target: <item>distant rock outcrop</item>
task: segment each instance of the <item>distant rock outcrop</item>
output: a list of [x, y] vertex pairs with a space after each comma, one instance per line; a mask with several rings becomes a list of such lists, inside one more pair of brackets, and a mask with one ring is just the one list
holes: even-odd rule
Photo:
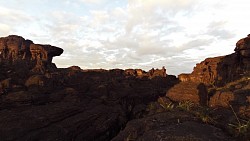
[[[211, 58], [206, 59], [200, 63], [196, 64], [191, 74], [180, 74], [178, 77], [181, 82], [169, 90], [166, 94], [167, 97], [174, 101], [191, 101], [195, 103], [200, 103], [201, 101], [208, 106], [213, 107], [221, 107], [228, 108], [231, 106], [238, 110], [239, 113], [250, 116], [250, 103], [248, 99], [250, 95], [250, 80], [250, 35], [247, 37], [239, 40], [236, 44], [235, 52], [229, 55]], [[207, 90], [199, 91], [198, 85], [206, 86]]]
[[195, 66], [191, 74], [181, 74], [177, 77], [182, 81], [190, 81], [203, 83], [207, 85], [223, 86], [224, 85], [229, 82], [236, 80], [245, 76], [250, 76], [250, 35], [247, 37], [239, 40], [236, 44], [235, 53], [233, 53], [229, 55], [211, 58], [206, 59], [200, 63], [196, 64], [196, 68]]
[[0, 38], [0, 61], [4, 61], [4, 62], [13, 64], [16, 63], [24, 62], [29, 65], [28, 66], [30, 70], [30, 68], [35, 72], [45, 73], [46, 69], [47, 70], [55, 69], [55, 65], [52, 63], [52, 59], [54, 56], [58, 56], [62, 54], [63, 53], [63, 49], [49, 45], [45, 45], [35, 44], [30, 40], [25, 40], [23, 37], [14, 35], [9, 35], [11, 36]]
[[250, 56], [250, 33], [248, 36], [244, 38], [239, 40], [236, 44], [236, 47], [234, 51], [238, 54], [240, 55], [238, 56], [245, 58], [249, 58]]
[[127, 69], [124, 71], [125, 75], [130, 76], [138, 77], [140, 78], [145, 77], [149, 78], [160, 77], [166, 77], [167, 75], [165, 67], [163, 65], [162, 69], [155, 69], [153, 68], [147, 72], [146, 72], [141, 69]]

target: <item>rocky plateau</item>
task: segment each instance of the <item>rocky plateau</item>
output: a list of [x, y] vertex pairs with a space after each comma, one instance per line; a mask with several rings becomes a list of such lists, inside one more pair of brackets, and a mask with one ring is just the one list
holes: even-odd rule
[[49, 45], [36, 44], [17, 35], [12, 35], [0, 38], [0, 141], [56, 141], [126, 141], [223, 141], [250, 140], [250, 35], [237, 41], [234, 53], [224, 56], [208, 58], [195, 66], [192, 73], [175, 76], [167, 74], [165, 67], [158, 69], [152, 69], [147, 72], [141, 69], [113, 69], [109, 70], [97, 69], [84, 70], [77, 66], [66, 68], [57, 68], [52, 61], [53, 57], [63, 54], [63, 49]]

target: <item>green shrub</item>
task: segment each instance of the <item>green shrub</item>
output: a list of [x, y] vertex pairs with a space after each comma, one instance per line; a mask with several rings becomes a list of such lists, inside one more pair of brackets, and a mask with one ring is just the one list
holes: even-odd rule
[[177, 108], [180, 108], [181, 110], [190, 111], [192, 107], [193, 108], [194, 107], [194, 103], [190, 101], [181, 101], [183, 102], [179, 102]]
[[234, 129], [236, 133], [236, 136], [243, 136], [247, 134], [249, 131], [250, 133], [250, 120], [247, 121], [247, 120], [240, 119], [237, 115], [232, 106], [230, 104], [230, 107], [237, 121], [237, 123], [233, 123], [227, 124]]
[[175, 106], [172, 102], [165, 102], [163, 98], [160, 97], [158, 100], [158, 102], [162, 108], [163, 107], [165, 110], [169, 111], [173, 110]]
[[195, 113], [195, 114], [202, 122], [207, 123], [215, 123], [215, 117], [214, 119], [211, 115], [211, 109], [207, 107], [199, 107], [199, 108]]

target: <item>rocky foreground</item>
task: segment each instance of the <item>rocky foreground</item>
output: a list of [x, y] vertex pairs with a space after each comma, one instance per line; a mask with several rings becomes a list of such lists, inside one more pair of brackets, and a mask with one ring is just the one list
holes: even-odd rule
[[177, 77], [166, 74], [166, 69], [153, 69], [147, 72], [140, 69], [84, 70], [76, 66], [66, 68], [57, 68], [52, 61], [53, 57], [63, 54], [63, 49], [49, 45], [36, 44], [19, 36], [12, 35], [0, 38], [0, 140], [6, 141], [17, 140], [58, 140], [66, 141], [70, 140], [93, 141], [130, 141], [134, 140], [143, 141], [163, 141], [196, 140], [207, 141], [250, 140], [250, 40], [249, 36], [238, 41], [236, 45], [235, 53], [225, 56], [209, 58], [196, 65], [192, 74], [181, 74]]

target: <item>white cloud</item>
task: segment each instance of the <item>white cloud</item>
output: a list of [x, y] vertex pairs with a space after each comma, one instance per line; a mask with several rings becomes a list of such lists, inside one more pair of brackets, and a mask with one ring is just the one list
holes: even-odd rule
[[110, 18], [108, 13], [106, 12], [108, 11], [90, 11], [92, 19], [92, 22], [90, 23], [90, 27], [94, 28], [99, 27], [108, 22], [109, 18]]
[[9, 34], [17, 34], [32, 40], [37, 43], [47, 43], [62, 47], [65, 51], [61, 56], [54, 59], [59, 67], [67, 67], [73, 65], [78, 65], [82, 68], [132, 68], [142, 68], [147, 70], [153, 68], [165, 66], [169, 74], [177, 74], [183, 72], [190, 72], [196, 63], [207, 57], [222, 55], [233, 52], [234, 45], [237, 40], [249, 34], [248, 27], [250, 23], [246, 18], [250, 12], [247, 6], [248, 1], [244, 0], [235, 1], [233, 0], [223, 0], [219, 1], [213, 0], [208, 1], [190, 0], [116, 0], [111, 2], [106, 0], [80, 0], [76, 1], [68, 0], [43, 1], [33, 0], [31, 3], [27, 0], [21, 2], [14, 0], [0, 1], [0, 36], [6, 36]]
[[25, 13], [21, 11], [13, 9], [10, 9], [0, 6], [0, 12], [1, 20], [2, 22], [11, 23], [16, 23], [21, 21], [21, 20], [25, 21], [23, 20], [31, 20], [31, 18]]
[[11, 30], [11, 27], [5, 24], [0, 23], [0, 36], [4, 36], [9, 34]]
[[80, 0], [81, 2], [89, 4], [100, 4], [105, 2], [107, 0]]

